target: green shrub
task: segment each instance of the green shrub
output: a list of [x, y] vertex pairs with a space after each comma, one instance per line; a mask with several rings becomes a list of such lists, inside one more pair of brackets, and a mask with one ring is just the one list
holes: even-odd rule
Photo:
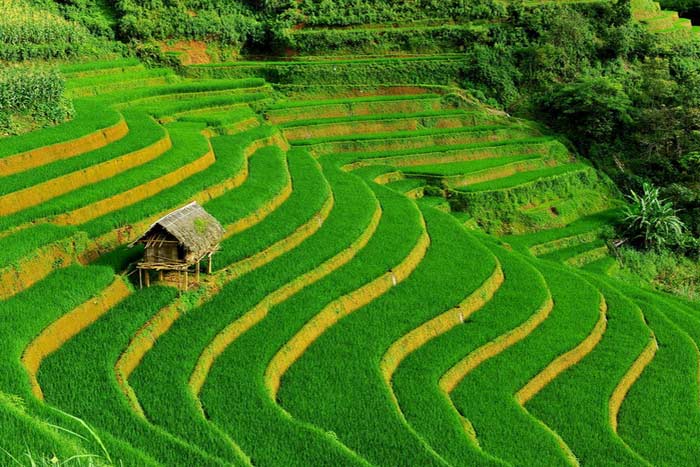
[[630, 247], [624, 247], [617, 250], [617, 256], [622, 268], [619, 273], [619, 277], [629, 282], [638, 284], [641, 278], [642, 283], [664, 291], [696, 300], [700, 299], [700, 267], [697, 262], [681, 255], [668, 250], [648, 251], [644, 252]]
[[646, 249], [660, 249], [665, 247], [678, 245], [682, 240], [686, 227], [679, 217], [671, 202], [666, 199], [661, 198], [659, 189], [648, 184], [644, 184], [643, 191], [641, 195], [634, 191], [629, 196], [630, 204], [624, 208], [624, 216], [623, 223], [626, 227], [625, 233], [629, 235], [632, 242]]
[[71, 102], [64, 96], [65, 82], [57, 70], [25, 67], [17, 67], [11, 66], [0, 69], [0, 135], [16, 132], [16, 119], [27, 119], [40, 125], [56, 124], [72, 116], [74, 111]]

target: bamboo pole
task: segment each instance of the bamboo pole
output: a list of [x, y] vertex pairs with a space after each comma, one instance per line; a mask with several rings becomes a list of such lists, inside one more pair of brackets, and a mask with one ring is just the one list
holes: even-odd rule
[[212, 274], [212, 253], [209, 253], [208, 270], [208, 274]]

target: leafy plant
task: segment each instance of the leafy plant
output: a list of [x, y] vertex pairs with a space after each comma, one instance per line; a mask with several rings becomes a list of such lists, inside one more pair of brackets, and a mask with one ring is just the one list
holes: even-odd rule
[[661, 197], [659, 189], [645, 182], [641, 196], [635, 190], [628, 197], [631, 203], [624, 208], [624, 215], [623, 222], [626, 226], [626, 230], [633, 242], [641, 242], [645, 249], [654, 248], [658, 249], [679, 244], [683, 237], [686, 227], [679, 217], [671, 202]]

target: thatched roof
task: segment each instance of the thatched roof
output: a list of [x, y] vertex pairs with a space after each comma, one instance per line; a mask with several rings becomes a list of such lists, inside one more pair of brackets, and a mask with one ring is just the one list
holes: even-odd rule
[[184, 249], [188, 259], [196, 259], [201, 257], [205, 254], [214, 251], [221, 240], [225, 231], [219, 222], [202, 208], [196, 201], [168, 214], [157, 221], [140, 237], [131, 244], [142, 243], [147, 245], [158, 242], [162, 238], [164, 233], [172, 235]]

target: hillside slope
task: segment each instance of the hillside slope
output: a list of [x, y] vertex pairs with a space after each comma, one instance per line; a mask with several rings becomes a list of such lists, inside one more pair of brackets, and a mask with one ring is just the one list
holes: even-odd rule
[[[146, 69], [133, 60], [62, 67], [78, 113], [72, 122], [5, 140], [2, 150], [3, 269], [1, 323], [8, 349], [2, 353], [2, 448], [18, 460], [28, 448], [34, 456], [66, 458], [84, 450], [126, 465], [551, 465], [558, 464], [685, 465], [696, 456], [698, 308], [665, 296], [622, 286], [599, 272], [608, 255], [597, 233], [616, 217], [617, 194], [608, 181], [536, 125], [490, 109], [454, 90], [435, 86], [394, 86], [275, 89], [261, 79], [180, 79], [166, 70]], [[195, 199], [224, 224], [227, 233], [212, 274], [180, 297], [167, 283], [142, 289], [129, 284], [127, 265], [140, 253], [123, 247], [160, 215]], [[52, 429], [49, 423], [87, 434], [75, 415], [92, 427], [102, 444]], [[501, 240], [464, 227], [519, 234]], [[673, 393], [658, 410], [655, 394]]]
[[[654, 3], [546, 2], [507, 5], [493, 2], [265, 2], [265, 8], [240, 2], [118, 2], [22, 4], [21, 27], [29, 16], [70, 19], [36, 24], [61, 33], [63, 49], [23, 28], [16, 46], [0, 45], [0, 53], [28, 49], [33, 55], [20, 64], [28, 70], [39, 63], [55, 67], [66, 115], [0, 138], [0, 337], [0, 465], [195, 466], [424, 466], [688, 466], [700, 459], [700, 305], [623, 280], [609, 233], [623, 215], [624, 198], [599, 156], [535, 120], [508, 114], [511, 106], [533, 117], [547, 86], [567, 86], [598, 65], [602, 81], [613, 71], [651, 69], [654, 80], [640, 73], [637, 85], [659, 103], [673, 87], [664, 72], [676, 67], [693, 76], [685, 61], [645, 62], [634, 48], [657, 36], [661, 54], [695, 44], [695, 29]], [[135, 268], [144, 248], [131, 243], [164, 215], [196, 200], [225, 230], [209, 272], [138, 273]], [[591, 98], [592, 113], [581, 112], [576, 99], [556, 117], [567, 118], [592, 142], [625, 130], [615, 119], [625, 112]], [[193, 49], [207, 59], [180, 67], [154, 66]], [[118, 57], [128, 46], [110, 42], [111, 30], [145, 60]], [[610, 85], [614, 104], [627, 105], [621, 86]], [[151, 44], [172, 51], [161, 57]], [[626, 43], [635, 51], [621, 58]], [[84, 11], [98, 12], [90, 23]]]

